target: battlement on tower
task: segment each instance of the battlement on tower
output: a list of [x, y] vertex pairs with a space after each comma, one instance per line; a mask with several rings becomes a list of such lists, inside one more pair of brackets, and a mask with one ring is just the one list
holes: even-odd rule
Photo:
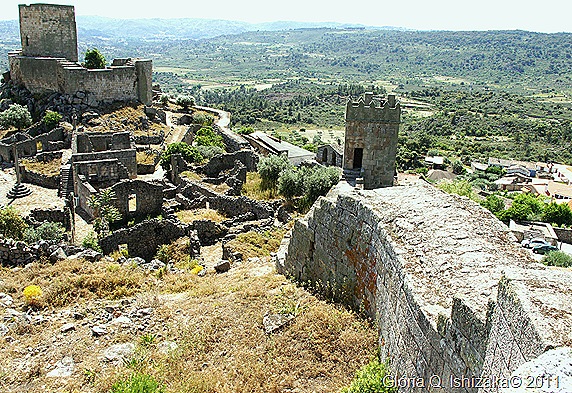
[[400, 123], [400, 116], [401, 112], [400, 108], [400, 104], [396, 99], [396, 95], [388, 95], [386, 99], [383, 97], [373, 95], [373, 93], [366, 93], [356, 101], [348, 100], [346, 107], [345, 120], [348, 121], [361, 121], [373, 123]]

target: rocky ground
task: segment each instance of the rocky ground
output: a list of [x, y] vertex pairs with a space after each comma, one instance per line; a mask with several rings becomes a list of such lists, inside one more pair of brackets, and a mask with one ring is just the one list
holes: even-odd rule
[[[240, 391], [263, 392], [335, 392], [350, 381], [355, 371], [373, 355], [376, 345], [376, 330], [352, 313], [315, 297], [276, 273], [270, 257], [253, 259], [234, 265], [228, 273], [218, 274], [210, 267], [202, 278], [184, 270], [178, 274], [147, 270], [128, 264], [121, 265], [107, 257], [95, 263], [65, 260], [55, 263], [35, 263], [22, 268], [1, 268], [0, 273], [0, 373], [0, 384], [5, 392], [55, 391], [62, 392], [107, 392], [115, 381], [137, 373], [151, 375], [165, 387], [167, 392], [233, 392]], [[27, 305], [21, 290], [28, 284], [36, 284], [45, 290], [36, 308]], [[205, 253], [205, 258], [218, 258], [217, 246]]]

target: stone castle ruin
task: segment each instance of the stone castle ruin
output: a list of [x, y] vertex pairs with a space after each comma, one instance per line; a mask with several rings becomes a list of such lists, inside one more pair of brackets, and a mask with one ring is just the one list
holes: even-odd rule
[[57, 93], [73, 96], [81, 93], [82, 99], [90, 106], [94, 107], [103, 102], [122, 101], [139, 101], [145, 104], [150, 104], [152, 100], [152, 61], [144, 59], [114, 59], [110, 67], [103, 69], [88, 69], [78, 64], [77, 33], [75, 18], [75, 10], [73, 6], [44, 4], [33, 4], [29, 5], [19, 5], [19, 19], [22, 50], [9, 53], [9, 63], [10, 69], [8, 79], [27, 88], [32, 94]]
[[345, 142], [343, 163], [344, 177], [351, 182], [357, 179], [360, 183], [362, 177], [364, 189], [372, 189], [382, 187], [392, 186], [394, 182], [395, 168], [395, 160], [397, 148], [397, 137], [401, 114], [400, 104], [396, 100], [395, 95], [390, 95], [385, 99], [375, 96], [370, 91], [356, 101], [348, 101], [345, 114], [346, 124]]

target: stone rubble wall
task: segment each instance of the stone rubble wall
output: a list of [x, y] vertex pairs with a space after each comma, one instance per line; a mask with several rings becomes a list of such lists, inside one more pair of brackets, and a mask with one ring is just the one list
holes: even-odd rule
[[50, 176], [28, 170], [24, 167], [21, 167], [22, 181], [28, 183], [37, 185], [45, 188], [54, 189], [59, 189], [60, 183], [60, 176], [59, 174], [52, 176]]
[[[515, 240], [506, 227], [487, 211], [468, 199], [445, 194], [426, 184], [364, 191], [358, 191], [341, 183], [325, 198], [320, 198], [308, 214], [294, 225], [291, 236], [284, 241], [277, 256], [277, 270], [299, 281], [310, 285], [329, 296], [369, 315], [379, 326], [381, 353], [390, 357], [392, 373], [410, 378], [421, 377], [427, 387], [409, 386], [402, 391], [436, 391], [459, 392], [496, 391], [498, 389], [454, 388], [450, 385], [451, 377], [509, 376], [519, 365], [533, 360], [550, 348], [572, 345], [572, 294], [565, 288], [572, 277], [571, 270], [549, 268], [534, 262], [526, 251], [514, 244]], [[429, 388], [431, 379], [442, 381], [442, 388]]]
[[553, 229], [556, 234], [558, 238], [558, 241], [570, 244], [572, 244], [572, 229], [553, 227]]
[[[189, 226], [175, 220], [165, 219], [153, 219], [146, 220], [132, 227], [119, 229], [104, 238], [100, 239], [99, 243], [102, 248], [104, 254], [108, 254], [118, 250], [119, 244], [127, 244], [129, 255], [132, 257], [140, 257], [150, 262], [156, 254], [159, 246], [163, 244], [168, 244], [181, 237], [188, 236], [192, 230]], [[200, 245], [196, 244], [192, 248], [200, 249]], [[191, 238], [196, 240], [196, 234]]]

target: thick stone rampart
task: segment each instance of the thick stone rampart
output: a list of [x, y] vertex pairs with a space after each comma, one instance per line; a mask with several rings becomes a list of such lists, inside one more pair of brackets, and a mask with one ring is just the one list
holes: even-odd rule
[[[392, 373], [410, 378], [419, 377], [424, 384], [410, 384], [400, 391], [470, 392], [498, 391], [499, 385], [481, 389], [465, 385], [462, 389], [453, 387], [457, 377], [485, 377], [485, 382], [494, 377], [508, 377], [519, 365], [533, 360], [550, 348], [572, 345], [572, 293], [567, 289], [572, 273], [569, 269], [550, 268], [535, 262], [527, 251], [518, 246], [508, 228], [487, 211], [468, 199], [446, 194], [426, 184], [367, 190], [355, 190], [344, 183], [339, 185], [325, 198], [320, 198], [305, 218], [296, 222], [290, 239], [285, 240], [277, 256], [277, 270], [311, 285], [373, 318], [379, 328], [381, 353], [390, 357]], [[441, 388], [434, 386], [440, 380]]]

